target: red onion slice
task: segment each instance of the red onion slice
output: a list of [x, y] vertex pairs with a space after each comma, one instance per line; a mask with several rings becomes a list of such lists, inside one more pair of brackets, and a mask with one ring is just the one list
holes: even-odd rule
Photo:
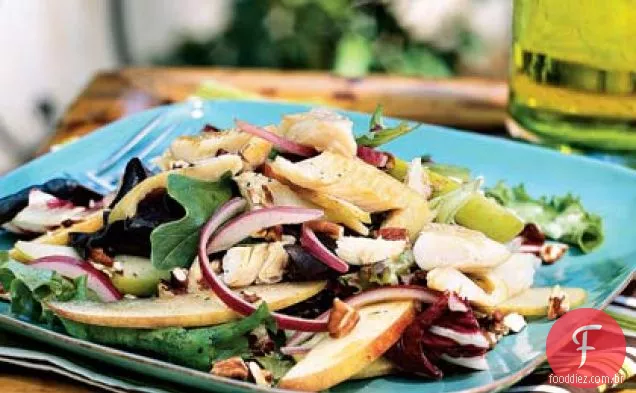
[[224, 225], [211, 239], [207, 247], [208, 254], [226, 250], [253, 234], [263, 229], [278, 225], [291, 224], [299, 224], [308, 221], [317, 219], [323, 216], [322, 210], [291, 207], [271, 207], [251, 211], [243, 214]]
[[369, 164], [378, 168], [385, 168], [389, 161], [390, 154], [376, 150], [370, 147], [363, 146], [359, 145], [357, 149], [357, 155], [360, 159]]
[[[225, 304], [234, 311], [242, 315], [249, 315], [256, 310], [256, 306], [228, 288], [211, 268], [208, 256], [208, 244], [214, 233], [223, 222], [239, 212], [243, 207], [245, 202], [239, 198], [235, 198], [220, 207], [202, 229], [199, 244], [198, 253], [199, 261], [203, 277], [212, 290], [221, 300]], [[327, 321], [304, 319], [277, 313], [272, 313], [278, 324], [279, 328], [301, 331], [307, 331], [318, 332], [327, 330]], [[309, 209], [293, 209], [296, 210], [311, 210]]]
[[[389, 301], [412, 300], [430, 304], [433, 303], [439, 299], [440, 293], [420, 286], [412, 285], [397, 285], [395, 286], [388, 286], [380, 287], [364, 291], [352, 296], [345, 300], [346, 303], [355, 308], [360, 308], [366, 305]], [[291, 347], [297, 346], [312, 337], [314, 333], [301, 332], [297, 332], [291, 336], [287, 342], [286, 346]], [[330, 310], [328, 310], [315, 319], [327, 322]]]
[[330, 251], [317, 237], [314, 231], [304, 224], [302, 227], [300, 242], [303, 248], [304, 248], [312, 255], [327, 266], [340, 273], [346, 273], [349, 269], [349, 265], [344, 261]]
[[54, 271], [63, 276], [69, 278], [74, 279], [84, 275], [87, 275], [87, 287], [95, 292], [102, 301], [109, 302], [120, 300], [122, 296], [114, 286], [109, 278], [103, 273], [93, 267], [90, 263], [66, 256], [47, 256], [35, 260], [29, 265], [34, 267]]
[[308, 146], [302, 145], [284, 138], [265, 129], [237, 119], [235, 123], [238, 128], [247, 133], [257, 136], [270, 142], [280, 150], [289, 153], [304, 157], [311, 157], [316, 155], [319, 153], [313, 148]]

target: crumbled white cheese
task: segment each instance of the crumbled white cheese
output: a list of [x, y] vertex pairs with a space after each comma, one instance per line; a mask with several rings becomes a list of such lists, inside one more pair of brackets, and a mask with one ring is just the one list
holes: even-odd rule
[[523, 316], [515, 312], [507, 314], [503, 319], [503, 322], [505, 326], [509, 328], [512, 333], [517, 333], [524, 329], [527, 324]]

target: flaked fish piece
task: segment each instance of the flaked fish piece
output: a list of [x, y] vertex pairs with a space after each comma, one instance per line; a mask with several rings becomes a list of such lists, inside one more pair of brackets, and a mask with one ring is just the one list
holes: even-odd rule
[[333, 152], [348, 157], [355, 157], [356, 153], [357, 147], [353, 133], [353, 124], [351, 120], [333, 111], [322, 108], [317, 108], [308, 112], [288, 115], [284, 116], [279, 127], [282, 136], [290, 140], [303, 145], [310, 146], [321, 152], [326, 151]]
[[371, 222], [370, 215], [354, 205], [334, 197], [309, 190], [288, 186], [276, 180], [254, 172], [245, 172], [238, 176], [234, 177], [242, 196], [246, 198], [252, 209], [264, 206], [288, 206], [318, 209], [323, 210], [328, 221], [343, 224], [354, 231], [366, 236], [370, 231], [364, 224]]
[[469, 276], [452, 267], [438, 267], [427, 272], [427, 286], [432, 289], [440, 291], [449, 291], [457, 293], [460, 297], [465, 298], [475, 305], [486, 307], [492, 307], [523, 292], [532, 286], [536, 267], [540, 261], [534, 255], [514, 253], [504, 263], [486, 272]]
[[[240, 155], [246, 169], [252, 169], [264, 163], [272, 149], [272, 144], [266, 140], [238, 130], [227, 130], [225, 131], [203, 133], [193, 136], [182, 136], [175, 139], [164, 153], [156, 162], [163, 170], [174, 169], [175, 165], [180, 166], [191, 164], [227, 153]], [[271, 126], [265, 128], [271, 132], [277, 132], [275, 127]]]
[[486, 271], [505, 262], [512, 254], [506, 246], [487, 237], [483, 233], [456, 225], [431, 223], [425, 226], [414, 245], [413, 250], [417, 264], [423, 270], [429, 271], [435, 268], [452, 267], [464, 272], [475, 272]]
[[348, 158], [341, 155], [329, 152], [325, 152], [315, 157], [294, 163], [280, 156], [271, 164], [271, 168], [275, 174], [298, 186], [336, 197], [351, 203], [368, 212], [379, 212], [405, 208], [415, 202], [424, 209], [428, 209], [426, 200], [420, 195], [389, 175], [368, 164], [356, 158]]

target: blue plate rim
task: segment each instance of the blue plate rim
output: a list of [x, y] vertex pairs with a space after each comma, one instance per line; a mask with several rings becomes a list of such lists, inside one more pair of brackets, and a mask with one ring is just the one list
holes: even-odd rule
[[[197, 378], [202, 378], [243, 389], [264, 392], [290, 392], [286, 389], [261, 387], [253, 384], [216, 376], [145, 356], [74, 338], [33, 324], [8, 315], [0, 314], [0, 321], [4, 324], [30, 331], [40, 335], [49, 335], [56, 339], [71, 345], [88, 348], [125, 359], [150, 365], [164, 369], [182, 372]], [[561, 159], [575, 160], [623, 174], [636, 179], [636, 171], [610, 163], [579, 155], [566, 155], [554, 150], [509, 139], [499, 138], [488, 135], [478, 134], [465, 130], [431, 124], [426, 125], [446, 133], [451, 133], [457, 137], [478, 142], [485, 141], [495, 141], [504, 145], [512, 145], [528, 151]], [[459, 391], [467, 393], [479, 393], [487, 391], [504, 389], [512, 385], [531, 373], [542, 363], [547, 359], [544, 353], [516, 372], [482, 386]], [[147, 116], [177, 109], [189, 103], [175, 103], [154, 108], [131, 115], [103, 126], [81, 139], [89, 141], [111, 131], [110, 128], [127, 121], [134, 116]], [[205, 100], [206, 104], [211, 105], [221, 103], [242, 103], [269, 106], [290, 105], [296, 108], [311, 108], [317, 106], [299, 103], [276, 102], [257, 100], [240, 100], [224, 99], [222, 100]], [[636, 278], [636, 267], [629, 276], [605, 299], [601, 302], [599, 309], [604, 308]], [[33, 165], [55, 153], [55, 151], [41, 156], [7, 173], [1, 175], [1, 177], [18, 175], [25, 168]], [[368, 113], [337, 108], [332, 108], [339, 112], [367, 116]], [[399, 121], [402, 119], [386, 117], [386, 121]], [[67, 145], [74, 145], [75, 140]], [[61, 150], [68, 146], [61, 146]], [[16, 333], [23, 334], [16, 329]], [[416, 123], [410, 120], [411, 125]]]

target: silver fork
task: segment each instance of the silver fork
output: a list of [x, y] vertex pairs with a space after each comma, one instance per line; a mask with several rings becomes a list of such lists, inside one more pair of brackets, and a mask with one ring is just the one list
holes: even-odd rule
[[174, 123], [164, 127], [160, 126], [164, 116], [161, 114], [152, 119], [138, 132], [128, 140], [108, 158], [101, 163], [96, 169], [74, 172], [64, 172], [65, 176], [74, 179], [84, 186], [103, 195], [113, 192], [116, 188], [119, 180], [123, 172], [123, 167], [128, 160], [134, 157], [139, 158], [147, 167], [154, 166], [148, 161], [161, 153], [160, 149], [168, 139], [176, 134], [182, 122]]
[[[103, 195], [113, 192], [116, 188], [123, 172], [125, 163], [133, 157], [139, 158], [149, 170], [157, 169], [155, 164], [148, 161], [160, 154], [165, 142], [172, 136], [177, 134], [186, 135], [198, 131], [203, 124], [201, 121], [204, 115], [204, 102], [195, 97], [191, 99], [183, 107], [173, 111], [166, 111], [154, 117], [138, 132], [132, 136], [108, 158], [99, 164], [96, 169], [71, 173], [72, 172], [64, 172], [67, 177], [75, 179], [81, 184]], [[163, 121], [170, 118], [175, 113], [181, 116], [180, 121], [166, 126], [162, 126]], [[184, 129], [180, 129], [185, 122], [191, 123]], [[185, 114], [185, 119], [181, 117]], [[142, 150], [136, 153], [140, 149]]]

